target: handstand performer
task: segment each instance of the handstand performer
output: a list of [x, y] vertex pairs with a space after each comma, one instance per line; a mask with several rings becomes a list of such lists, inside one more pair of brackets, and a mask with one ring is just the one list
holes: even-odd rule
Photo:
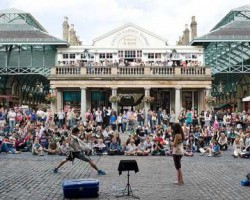
[[81, 140], [77, 137], [80, 131], [79, 129], [75, 127], [75, 128], [72, 129], [72, 133], [70, 137], [69, 135], [69, 141], [70, 153], [68, 157], [64, 160], [60, 162], [58, 166], [52, 171], [55, 173], [57, 173], [59, 168], [69, 161], [73, 161], [76, 157], [77, 158], [83, 161], [87, 162], [97, 171], [99, 175], [106, 175], [106, 172], [102, 170], [97, 168], [97, 167], [92, 160], [83, 153], [82, 152], [82, 151], [91, 150], [91, 148]]

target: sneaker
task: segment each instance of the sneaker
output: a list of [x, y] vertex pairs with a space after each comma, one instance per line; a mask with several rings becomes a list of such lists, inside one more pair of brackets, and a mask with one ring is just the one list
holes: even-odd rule
[[208, 157], [212, 157], [211, 153], [210, 155], [209, 153]]
[[106, 172], [103, 170], [98, 170], [98, 175], [106, 175]]
[[58, 169], [56, 167], [53, 171], [54, 173], [58, 173]]

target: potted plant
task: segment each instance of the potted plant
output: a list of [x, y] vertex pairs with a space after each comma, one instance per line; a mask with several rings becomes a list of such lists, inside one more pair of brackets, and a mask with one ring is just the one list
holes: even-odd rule
[[205, 99], [205, 103], [210, 106], [214, 106], [216, 102], [216, 97], [211, 96], [207, 96]]
[[147, 103], [151, 103], [156, 99], [154, 97], [150, 96], [144, 96], [143, 100], [142, 101], [142, 102]]
[[45, 99], [46, 101], [54, 103], [56, 100], [56, 95], [49, 93], [46, 97], [45, 95]]
[[121, 96], [117, 95], [119, 96], [111, 96], [109, 97], [109, 101], [112, 103], [119, 103], [121, 100]]

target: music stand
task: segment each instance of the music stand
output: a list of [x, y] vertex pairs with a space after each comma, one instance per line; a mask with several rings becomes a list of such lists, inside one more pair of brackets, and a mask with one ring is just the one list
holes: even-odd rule
[[118, 171], [119, 171], [119, 175], [123, 174], [122, 173], [122, 171], [126, 171], [128, 172], [127, 176], [127, 184], [124, 190], [123, 189], [123, 194], [121, 195], [116, 196], [117, 198], [125, 196], [130, 196], [137, 199], [141, 199], [137, 196], [133, 195], [133, 192], [129, 181], [130, 173], [129, 173], [130, 171], [134, 171], [136, 173], [139, 171], [137, 163], [135, 160], [121, 160], [119, 164]]

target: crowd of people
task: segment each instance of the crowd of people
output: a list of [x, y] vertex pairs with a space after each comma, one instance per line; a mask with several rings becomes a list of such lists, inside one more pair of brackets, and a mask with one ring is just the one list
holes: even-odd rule
[[[221, 156], [223, 151], [227, 151], [229, 146], [232, 146], [232, 155], [235, 157], [250, 158], [250, 116], [247, 112], [233, 113], [229, 110], [220, 110], [216, 111], [212, 110], [202, 111], [199, 115], [195, 109], [188, 110], [184, 109], [178, 114], [175, 114], [174, 110], [169, 111], [165, 109], [153, 110], [146, 112], [143, 109], [134, 111], [128, 110], [121, 112], [117, 112], [110, 108], [100, 108], [88, 110], [82, 118], [75, 112], [74, 107], [66, 111], [60, 110], [52, 114], [49, 110], [37, 109], [39, 110], [25, 109], [16, 107], [8, 109], [0, 108], [0, 151], [7, 153], [19, 153], [29, 151], [36, 155], [43, 156], [45, 153], [49, 155], [68, 155], [70, 147], [69, 138], [72, 128], [77, 127], [79, 131], [78, 137], [90, 147], [91, 151], [85, 152], [89, 155], [101, 155], [105, 154], [110, 155], [144, 156], [151, 155], [173, 155], [172, 139], [173, 141], [172, 126], [177, 120], [180, 124], [184, 134], [183, 144], [185, 149], [184, 155], [189, 156], [193, 156], [196, 151], [203, 155], [207, 153], [210, 156]], [[128, 138], [122, 141], [121, 134]]]

